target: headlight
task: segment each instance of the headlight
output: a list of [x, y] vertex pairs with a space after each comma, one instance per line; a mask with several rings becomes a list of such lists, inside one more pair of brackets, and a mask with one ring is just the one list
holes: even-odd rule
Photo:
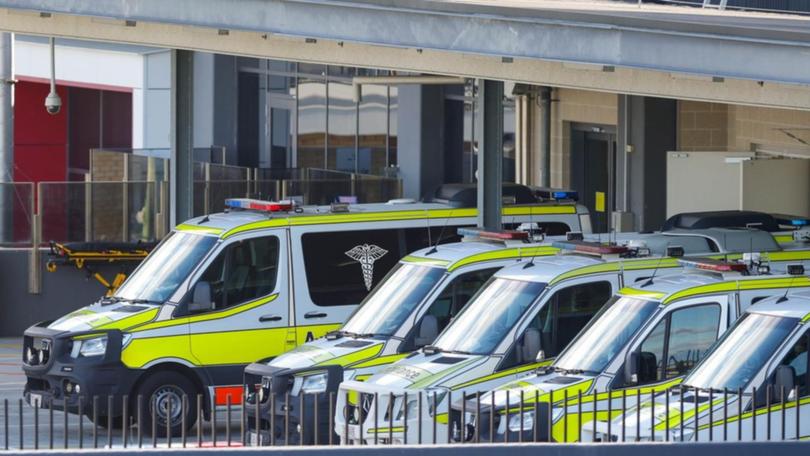
[[428, 411], [430, 416], [433, 417], [437, 410], [439, 405], [443, 402], [443, 400], [447, 394], [447, 390], [439, 388], [429, 389], [426, 392], [428, 406]]
[[301, 388], [301, 393], [308, 394], [321, 393], [326, 391], [327, 379], [327, 373], [321, 373], [304, 377]]
[[511, 416], [508, 425], [509, 431], [514, 432], [519, 432], [522, 430], [524, 431], [533, 429], [534, 424], [534, 416], [535, 414], [533, 410], [529, 411], [525, 411], [523, 414], [518, 413]]
[[81, 345], [79, 351], [80, 356], [90, 357], [103, 355], [106, 351], [107, 343], [107, 336], [101, 336], [103, 337], [98, 337], [81, 341]]

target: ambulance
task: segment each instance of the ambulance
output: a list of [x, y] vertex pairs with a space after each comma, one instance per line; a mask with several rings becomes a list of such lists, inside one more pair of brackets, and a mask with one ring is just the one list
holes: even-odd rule
[[[594, 417], [604, 421], [636, 403], [637, 397], [648, 398], [656, 391], [664, 391], [677, 385], [706, 354], [718, 338], [740, 314], [754, 303], [775, 295], [810, 288], [810, 279], [802, 275], [771, 274], [768, 267], [751, 270], [747, 264], [704, 258], [680, 259], [685, 268], [683, 273], [667, 275], [627, 286], [619, 291], [551, 365], [486, 394], [454, 404], [457, 425], [454, 437], [458, 440], [501, 441], [547, 441], [568, 442], [593, 439]], [[802, 265], [772, 264], [775, 269], [804, 271]]]
[[595, 440], [668, 441], [708, 441], [713, 440], [746, 441], [779, 439], [804, 440], [810, 435], [810, 399], [809, 382], [810, 331], [807, 324], [810, 320], [810, 290], [787, 290], [750, 306], [745, 313], [683, 381], [681, 385], [671, 388], [616, 417], [609, 423], [601, 419], [596, 428]]
[[[330, 438], [330, 408], [339, 383], [344, 380], [364, 380], [388, 365], [429, 344], [463, 308], [470, 298], [497, 270], [520, 260], [557, 254], [560, 250], [547, 243], [539, 245], [528, 232], [516, 231], [491, 232], [464, 228], [458, 230], [463, 241], [419, 250], [403, 258], [390, 274], [372, 292], [342, 327], [320, 339], [306, 343], [281, 356], [249, 365], [245, 371], [247, 423], [252, 442], [278, 445], [326, 443]], [[756, 230], [709, 229], [674, 233], [636, 234], [636, 244], [653, 253], [664, 253], [668, 245], [676, 245], [689, 254], [718, 252], [727, 253], [726, 245], [747, 248], [752, 245], [763, 250], [778, 249], [778, 245], [768, 233]], [[633, 235], [627, 235], [623, 242], [630, 243]], [[262, 432], [257, 434], [257, 421]]]
[[[619, 289], [681, 267], [676, 258], [646, 256], [650, 253], [624, 246], [577, 240], [556, 242], [552, 245], [571, 253], [523, 260], [500, 270], [481, 288], [454, 320], [433, 343], [384, 368], [364, 381], [346, 380], [339, 386], [334, 418], [334, 429], [342, 443], [415, 442], [419, 436], [425, 442], [450, 440], [452, 429], [448, 412], [454, 396], [459, 399], [464, 392], [487, 391], [514, 380], [540, 367], [548, 366], [576, 335]], [[425, 407], [418, 407], [423, 399]]]
[[[418, 203], [404, 199], [378, 204], [297, 206], [292, 203], [239, 199], [228, 200], [226, 212], [195, 218], [177, 226], [113, 294], [54, 321], [42, 321], [24, 332], [23, 367], [26, 376], [25, 397], [29, 403], [77, 412], [81, 402], [83, 413], [91, 413], [93, 396], [98, 396], [97, 424], [122, 421], [124, 395], [129, 398], [128, 410], [137, 410], [136, 397], [143, 397], [143, 429], [152, 430], [151, 416], [154, 409], [158, 432], [164, 434], [168, 420], [173, 433], [179, 434], [183, 418], [189, 428], [197, 417], [196, 395], [202, 394], [204, 416], [215, 406], [241, 402], [243, 370], [249, 363], [279, 355], [338, 328], [387, 272], [408, 252], [458, 239], [455, 228], [476, 225], [475, 189], [455, 187], [456, 192], [442, 191], [440, 202]], [[591, 230], [586, 208], [571, 201], [539, 202], [519, 186], [504, 188], [513, 203], [503, 206], [503, 218], [514, 224], [530, 223], [549, 232]], [[193, 398], [181, 417], [182, 396]], [[107, 397], [112, 397], [113, 408], [107, 408]]]

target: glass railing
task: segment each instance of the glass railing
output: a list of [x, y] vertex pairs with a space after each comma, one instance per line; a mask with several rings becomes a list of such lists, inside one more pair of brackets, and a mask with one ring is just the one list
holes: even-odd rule
[[167, 231], [166, 213], [168, 197], [168, 185], [164, 182], [128, 181], [126, 182], [41, 182], [37, 184], [37, 214], [39, 218], [40, 233], [39, 239], [43, 244], [48, 242], [117, 241], [129, 242], [144, 241], [154, 241], [160, 239]]
[[194, 181], [194, 216], [223, 211], [226, 198], [252, 198], [268, 200], [293, 199], [305, 205], [326, 205], [340, 200], [361, 203], [384, 202], [402, 196], [401, 179], [350, 175], [348, 179], [322, 179], [300, 180], [294, 179], [272, 180], [224, 180]]
[[0, 183], [0, 247], [31, 247], [33, 240], [33, 224], [35, 208], [34, 203], [34, 185], [30, 183]]

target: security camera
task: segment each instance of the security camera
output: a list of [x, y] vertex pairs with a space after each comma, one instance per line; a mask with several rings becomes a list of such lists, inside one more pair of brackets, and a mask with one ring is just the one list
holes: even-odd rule
[[57, 115], [60, 111], [62, 104], [61, 98], [55, 91], [51, 91], [48, 95], [45, 100], [45, 107], [48, 113], [52, 115]]

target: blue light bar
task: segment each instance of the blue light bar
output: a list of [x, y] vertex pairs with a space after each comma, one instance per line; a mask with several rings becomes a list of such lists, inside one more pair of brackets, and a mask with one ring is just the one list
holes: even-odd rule
[[785, 225], [789, 225], [795, 227], [802, 227], [810, 225], [810, 219], [804, 217], [792, 215], [778, 214], [772, 214], [779, 224]]
[[578, 200], [578, 193], [575, 191], [552, 191], [552, 197], [557, 200]]

